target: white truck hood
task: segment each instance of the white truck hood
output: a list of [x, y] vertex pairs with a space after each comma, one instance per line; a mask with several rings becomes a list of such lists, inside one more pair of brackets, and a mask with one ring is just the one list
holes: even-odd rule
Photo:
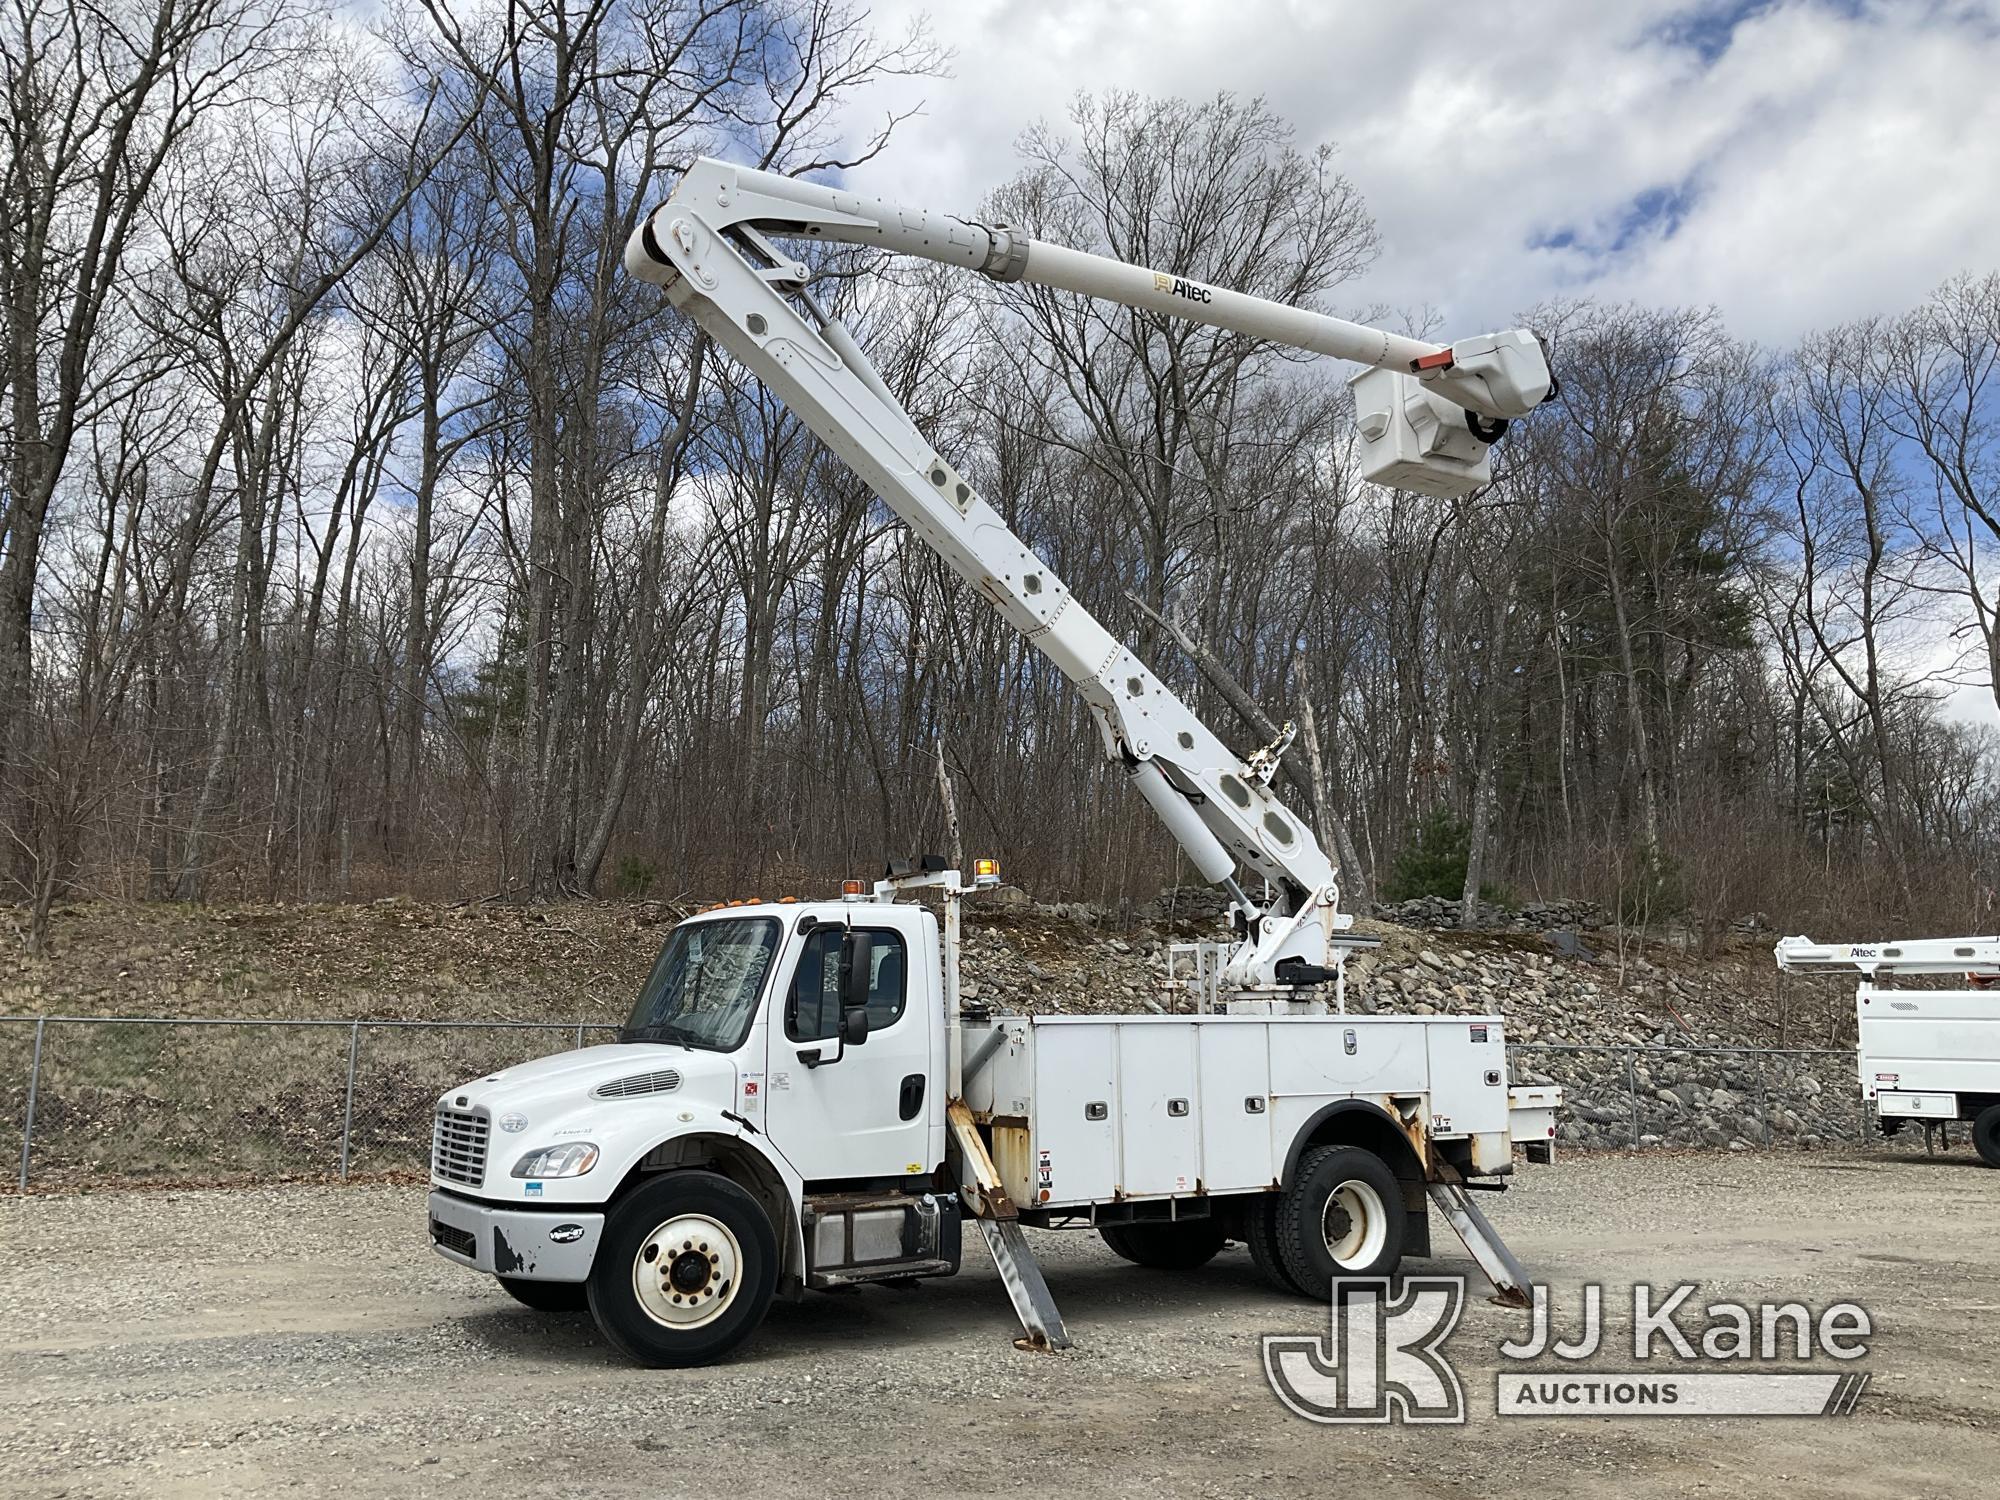
[[[737, 1107], [737, 1069], [733, 1057], [669, 1044], [604, 1044], [533, 1060], [460, 1085], [437, 1099], [440, 1112], [486, 1116], [487, 1155], [482, 1183], [432, 1173], [433, 1184], [458, 1192], [505, 1200], [589, 1203], [609, 1192], [635, 1157], [675, 1131], [674, 1122], [691, 1109], [708, 1116]], [[510, 1177], [512, 1166], [530, 1152], [572, 1141], [586, 1141], [600, 1148], [599, 1164], [581, 1177], [534, 1182]]]

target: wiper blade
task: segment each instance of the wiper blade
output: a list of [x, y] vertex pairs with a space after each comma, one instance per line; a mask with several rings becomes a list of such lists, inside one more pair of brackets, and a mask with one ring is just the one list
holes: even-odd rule
[[626, 1044], [644, 1041], [676, 1042], [688, 1051], [696, 1050], [679, 1029], [670, 1023], [655, 1023], [644, 1026], [620, 1028], [619, 1041]]

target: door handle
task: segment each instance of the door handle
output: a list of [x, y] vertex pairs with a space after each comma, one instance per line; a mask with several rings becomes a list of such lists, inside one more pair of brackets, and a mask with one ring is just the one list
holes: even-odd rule
[[904, 1076], [899, 1091], [899, 1115], [902, 1120], [907, 1121], [914, 1119], [922, 1108], [925, 1088], [925, 1075], [920, 1072]]

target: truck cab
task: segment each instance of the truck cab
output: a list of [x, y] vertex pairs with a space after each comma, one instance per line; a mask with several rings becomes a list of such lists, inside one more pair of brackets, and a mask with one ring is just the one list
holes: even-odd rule
[[[902, 903], [729, 902], [672, 928], [616, 1041], [538, 1060], [466, 1083], [439, 1098], [434, 1121], [430, 1230], [439, 1254], [493, 1275], [517, 1298], [539, 1308], [589, 1306], [612, 1340], [647, 1362], [696, 1362], [745, 1336], [775, 1293], [956, 1269], [957, 1198], [944, 1182], [946, 1045], [939, 924], [931, 910]], [[667, 1188], [699, 1190], [628, 1246], [620, 1225], [633, 1199], [660, 1199]], [[589, 1275], [608, 1248], [635, 1269], [601, 1287]]]

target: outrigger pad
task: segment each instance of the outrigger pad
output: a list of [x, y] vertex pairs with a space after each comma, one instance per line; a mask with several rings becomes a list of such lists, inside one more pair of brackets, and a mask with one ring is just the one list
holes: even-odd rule
[[1035, 1257], [1017, 1220], [977, 1220], [1026, 1335], [1019, 1343], [1025, 1347], [1040, 1350], [1058, 1350], [1072, 1347], [1066, 1329]]
[[1434, 1179], [1427, 1183], [1428, 1194], [1496, 1289], [1492, 1302], [1504, 1307], [1530, 1307], [1531, 1294], [1528, 1274], [1475, 1204], [1454, 1169], [1443, 1166], [1444, 1180]]

